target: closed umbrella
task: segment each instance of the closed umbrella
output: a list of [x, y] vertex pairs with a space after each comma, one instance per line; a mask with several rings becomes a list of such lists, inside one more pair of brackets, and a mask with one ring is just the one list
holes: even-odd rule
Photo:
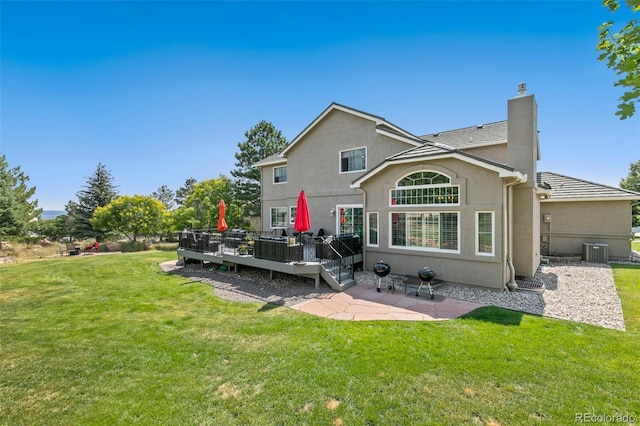
[[[294, 224], [294, 229], [300, 233], [300, 235], [311, 228], [311, 224], [308, 206], [306, 195], [302, 190], [299, 195], [297, 203], [295, 219]], [[300, 252], [301, 257], [303, 252]], [[302, 261], [302, 259], [299, 260]]]
[[305, 195], [304, 191], [301, 191], [298, 198], [295, 218], [294, 227], [295, 230], [301, 233], [306, 231], [311, 228], [311, 224], [309, 212], [306, 195]]
[[219, 216], [218, 220], [217, 229], [218, 231], [223, 232], [228, 228], [227, 224], [225, 220], [226, 205], [224, 201], [224, 200], [221, 199], [219, 203]]

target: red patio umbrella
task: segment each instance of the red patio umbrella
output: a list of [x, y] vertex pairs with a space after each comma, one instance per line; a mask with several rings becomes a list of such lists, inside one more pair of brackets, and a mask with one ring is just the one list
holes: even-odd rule
[[306, 195], [305, 195], [304, 191], [301, 191], [298, 198], [295, 218], [294, 227], [295, 230], [301, 233], [306, 231], [311, 228], [311, 224], [309, 212]]
[[227, 224], [225, 220], [226, 206], [225, 202], [221, 199], [219, 203], [219, 216], [218, 220], [217, 229], [218, 231], [223, 232], [228, 228]]

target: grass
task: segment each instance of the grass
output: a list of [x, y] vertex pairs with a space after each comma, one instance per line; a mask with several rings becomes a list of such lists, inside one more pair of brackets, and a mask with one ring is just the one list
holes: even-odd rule
[[640, 238], [635, 238], [632, 242], [632, 250], [639, 251], [640, 251]]
[[528, 315], [493, 307], [479, 309], [460, 319], [443, 322], [345, 322], [318, 318], [275, 305], [231, 303], [217, 298], [209, 285], [162, 273], [157, 263], [176, 257], [172, 252], [153, 252], [64, 258], [0, 266], [1, 330], [0, 422], [7, 424], [126, 424], [299, 425], [478, 424], [493, 425], [574, 423], [576, 413], [640, 415], [638, 357], [640, 350], [640, 267], [632, 265], [615, 265], [614, 274], [625, 312], [627, 332]]

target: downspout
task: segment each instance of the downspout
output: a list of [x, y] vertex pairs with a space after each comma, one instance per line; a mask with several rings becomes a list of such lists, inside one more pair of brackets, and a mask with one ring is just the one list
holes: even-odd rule
[[527, 175], [515, 177], [513, 181], [506, 184], [503, 192], [503, 196], [506, 200], [503, 199], [503, 216], [506, 220], [503, 226], [506, 236], [504, 240], [506, 260], [505, 263], [509, 270], [509, 279], [504, 287], [510, 291], [515, 291], [517, 287], [517, 284], [515, 280], [515, 268], [513, 264], [513, 186], [527, 181]]
[[[367, 202], [367, 194], [365, 189], [361, 185], [359, 188], [363, 193], [363, 219], [364, 225], [362, 242], [363, 270], [367, 270], [364, 265], [367, 265], [366, 261], [367, 253], [366, 248], [368, 244], [369, 234], [368, 213]], [[378, 243], [379, 245], [380, 233], [380, 218], [378, 218]]]

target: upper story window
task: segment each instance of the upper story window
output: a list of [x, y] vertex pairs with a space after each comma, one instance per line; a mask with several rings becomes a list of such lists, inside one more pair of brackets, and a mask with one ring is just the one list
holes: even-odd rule
[[346, 173], [351, 172], [362, 171], [366, 170], [366, 147], [359, 148], [350, 150], [340, 151], [340, 173]]
[[390, 195], [390, 205], [410, 205], [421, 206], [444, 205], [459, 205], [459, 185], [451, 185], [451, 179], [447, 176], [437, 172], [431, 171], [421, 171], [405, 176], [396, 183], [396, 189], [392, 189]]
[[279, 167], [274, 167], [273, 172], [274, 170], [274, 178], [273, 182], [276, 183], [286, 183], [287, 181], [287, 166], [283, 166]]

